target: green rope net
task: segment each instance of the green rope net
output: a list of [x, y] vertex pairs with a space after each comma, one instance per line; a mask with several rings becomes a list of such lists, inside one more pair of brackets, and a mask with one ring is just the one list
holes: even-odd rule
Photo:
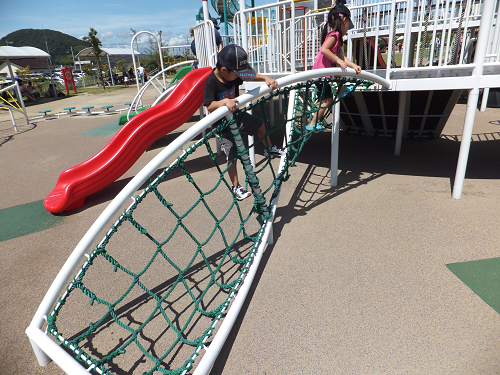
[[[170, 166], [158, 172], [113, 225], [87, 257], [47, 318], [47, 331], [94, 374], [180, 374], [189, 372], [197, 365], [199, 350], [208, 345], [250, 267], [263, 234], [262, 223], [270, 216], [269, 203], [279, 194], [282, 183], [288, 179], [289, 171], [313, 132], [305, 129], [306, 122], [317, 111], [324, 94], [317, 91], [313, 80], [277, 90], [255, 102], [203, 136], [174, 160]], [[292, 131], [282, 172], [278, 173], [279, 159], [269, 159], [259, 155], [263, 145], [262, 139], [255, 139], [255, 143], [238, 149], [238, 157], [245, 172], [245, 187], [254, 193], [252, 197], [242, 201], [234, 199], [228, 177], [225, 156], [216, 156], [214, 135], [234, 126], [243, 111], [261, 112], [268, 134], [274, 139], [283, 139], [285, 126], [290, 123]], [[297, 90], [293, 115], [271, 129], [264, 105], [280, 94], [288, 106], [291, 90]], [[335, 103], [339, 86], [346, 84], [370, 86], [368, 81], [331, 78], [322, 80], [332, 84]], [[256, 168], [251, 168], [247, 155], [251, 146], [256, 148]], [[320, 120], [327, 126], [326, 115]], [[239, 135], [236, 129], [235, 140]]]

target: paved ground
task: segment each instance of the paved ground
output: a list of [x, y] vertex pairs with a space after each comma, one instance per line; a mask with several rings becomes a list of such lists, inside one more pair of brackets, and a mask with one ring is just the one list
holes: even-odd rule
[[[85, 93], [80, 95], [61, 98], [41, 98], [38, 103], [26, 102], [26, 108], [29, 119], [44, 115], [38, 112], [44, 110], [51, 110], [50, 114], [65, 112], [64, 108], [69, 107], [75, 107], [75, 111], [86, 112], [81, 107], [90, 106], [96, 107], [91, 111], [103, 111], [102, 106], [113, 105], [113, 109], [123, 109], [128, 107], [124, 103], [131, 102], [137, 93], [137, 86], [130, 86], [127, 88], [120, 87], [117, 91], [104, 91], [99, 94], [91, 94]], [[0, 110], [0, 125], [4, 122], [11, 122], [8, 110]], [[20, 112], [13, 112], [18, 125], [25, 124], [24, 117]], [[148, 100], [158, 94], [154, 92], [154, 89], [147, 89], [145, 99]]]
[[[402, 157], [393, 157], [394, 140], [341, 135], [339, 183], [335, 189], [329, 186], [329, 134], [317, 134], [311, 139], [283, 188], [274, 228], [275, 244], [267, 248], [252, 290], [233, 331], [211, 374], [498, 374], [500, 370], [500, 315], [448, 270], [447, 264], [498, 257], [500, 210], [500, 179], [498, 145], [500, 125], [500, 109], [490, 109], [485, 113], [477, 113], [467, 175], [461, 200], [452, 200], [451, 193], [465, 110], [465, 104], [458, 104], [454, 110], [441, 138], [433, 140], [403, 140]], [[2, 318], [0, 352], [1, 372], [7, 374], [63, 374], [53, 362], [45, 368], [39, 367], [24, 331], [43, 296], [70, 252], [99, 214], [127, 181], [174, 138], [170, 135], [159, 141], [144, 154], [129, 172], [109, 188], [88, 198], [85, 208], [62, 215], [63, 220], [49, 229], [0, 242], [0, 293]], [[118, 115], [62, 117], [20, 126], [20, 133], [15, 134], [9, 121], [0, 121], [1, 198], [0, 209], [41, 201], [53, 187], [60, 172], [92, 156], [110, 140], [112, 135], [80, 137], [75, 136], [117, 120]], [[80, 106], [102, 104], [120, 105], [131, 100], [135, 91], [131, 89], [103, 95], [65, 99], [78, 100]], [[200, 177], [209, 176], [210, 172], [199, 168]], [[58, 104], [62, 108], [69, 105], [61, 100]]]

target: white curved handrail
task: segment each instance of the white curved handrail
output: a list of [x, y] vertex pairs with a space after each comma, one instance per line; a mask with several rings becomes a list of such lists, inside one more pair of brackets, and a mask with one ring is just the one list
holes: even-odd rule
[[[26, 332], [41, 363], [44, 359], [47, 365], [47, 355], [62, 366], [62, 361], [66, 370], [69, 355], [61, 358], [46, 347], [48, 339], [41, 328], [55, 303], [75, 269], [80, 263], [85, 253], [103, 230], [129, 199], [135, 200], [134, 194], [164, 163], [198, 135], [217, 121], [230, 114], [229, 109], [224, 106], [216, 110], [182, 133], [146, 165], [120, 192], [110, 203], [92, 225], [72, 252], [54, 280], [39, 306]], [[390, 88], [390, 82], [376, 75], [363, 71], [357, 75], [353, 69], [325, 68], [290, 75], [277, 79], [278, 88], [289, 86], [295, 83], [327, 76], [333, 76], [356, 77], [374, 82], [385, 88]], [[271, 92], [270, 88], [264, 84], [238, 97], [238, 104], [239, 108]], [[265, 224], [267, 232], [261, 241], [261, 246], [264, 246], [272, 223], [268, 220]], [[74, 373], [82, 370], [83, 366], [74, 359], [72, 365], [76, 369]], [[177, 164], [177, 159], [172, 165]], [[254, 271], [249, 271], [249, 275]], [[256, 260], [252, 266], [256, 264]]]
[[[165, 75], [163, 74], [167, 71], [175, 68], [179, 66], [191, 64], [195, 61], [190, 59], [189, 61], [181, 62], [168, 67], [159, 72], [149, 79], [143, 87], [139, 91], [134, 98], [131, 104], [127, 113], [127, 121], [130, 120], [130, 115], [133, 109], [137, 112], [137, 107], [139, 103], [142, 103], [142, 97], [144, 93], [147, 89], [152, 83], [153, 79], [157, 79], [157, 77], [161, 74]], [[159, 90], [156, 86], [154, 86], [161, 95], [159, 96], [162, 97], [166, 96], [165, 92], [167, 89], [169, 94], [172, 89], [168, 90], [168, 88], [169, 87], [165, 87], [163, 92]], [[159, 100], [157, 98], [153, 105], [157, 104]], [[135, 109], [133, 108], [135, 103]]]

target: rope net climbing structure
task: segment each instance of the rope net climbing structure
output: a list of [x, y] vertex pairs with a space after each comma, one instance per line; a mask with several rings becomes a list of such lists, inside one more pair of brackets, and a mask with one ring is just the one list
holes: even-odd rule
[[[306, 125], [319, 106], [329, 85], [320, 93], [316, 87], [317, 80], [307, 80], [275, 90], [234, 113], [231, 119], [225, 119], [176, 156], [170, 157], [170, 166], [155, 171], [129, 207], [116, 217], [100, 242], [94, 242], [87, 254], [79, 262], [76, 273], [58, 295], [43, 323], [43, 329], [90, 373], [101, 374], [177, 374], [192, 373], [200, 361], [200, 350], [208, 348], [230, 308], [254, 262], [258, 249], [264, 245], [264, 228], [273, 214], [273, 207], [282, 185], [288, 178], [290, 170], [313, 131], [306, 130]], [[243, 143], [236, 124], [241, 114], [250, 110], [262, 117], [271, 140], [283, 140], [288, 151], [286, 156], [274, 159], [263, 157], [263, 140], [256, 137], [252, 144]], [[214, 135], [222, 135], [228, 128], [238, 149], [236, 160], [240, 160], [240, 179], [253, 196], [239, 202], [233, 195], [224, 155], [217, 156]], [[292, 110], [281, 116], [281, 121], [271, 129], [265, 104], [278, 97]], [[368, 87], [372, 83], [365, 79], [333, 78], [320, 78], [322, 82], [332, 84], [334, 103], [343, 84]], [[252, 146], [256, 154], [254, 167], [248, 156]], [[326, 113], [321, 122], [328, 125]]]

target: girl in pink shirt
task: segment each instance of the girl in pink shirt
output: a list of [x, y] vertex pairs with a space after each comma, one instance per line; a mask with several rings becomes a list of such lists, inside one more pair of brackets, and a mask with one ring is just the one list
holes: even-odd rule
[[[359, 75], [361, 67], [352, 62], [344, 56], [343, 47], [343, 36], [347, 34], [348, 29], [352, 28], [353, 26], [349, 9], [344, 5], [343, 1], [338, 1], [337, 5], [331, 9], [328, 15], [328, 21], [325, 25], [322, 31], [322, 45], [320, 51], [316, 57], [314, 62], [313, 69], [325, 68], [338, 66], [343, 69], [351, 66]], [[332, 104], [333, 100], [332, 92], [330, 87], [325, 87], [324, 97], [321, 103], [320, 110], [313, 115], [311, 122], [305, 129], [320, 131], [324, 130], [323, 126], [317, 123], [317, 119], [322, 117], [327, 108]], [[343, 98], [354, 89], [352, 86], [346, 87], [342, 86], [339, 98]], [[323, 83], [316, 84], [320, 96], [323, 91]]]

